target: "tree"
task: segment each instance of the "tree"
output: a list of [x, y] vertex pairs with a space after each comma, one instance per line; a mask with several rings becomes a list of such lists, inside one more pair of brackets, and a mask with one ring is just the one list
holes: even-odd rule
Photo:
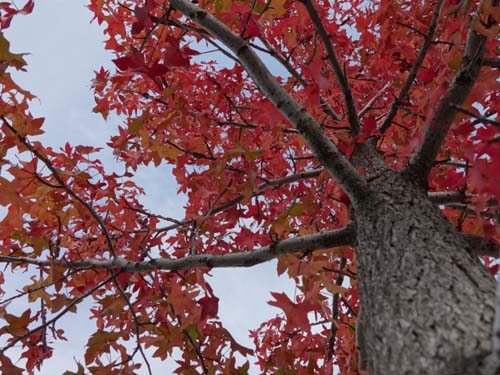
[[[32, 117], [28, 107], [34, 96], [13, 81], [10, 70], [27, 68], [22, 54], [13, 53], [7, 39], [0, 33], [1, 87], [1, 203], [6, 213], [0, 224], [0, 261], [13, 272], [33, 272], [32, 283], [5, 297], [0, 305], [2, 347], [0, 361], [6, 374], [22, 373], [9, 356], [9, 349], [19, 346], [28, 373], [37, 369], [52, 353], [51, 342], [65, 339], [57, 321], [91, 298], [97, 330], [89, 337], [83, 364], [65, 374], [135, 374], [140, 366], [137, 356], [149, 367], [144, 348], [153, 348], [154, 356], [165, 359], [179, 348], [178, 374], [246, 374], [250, 364], [236, 359], [255, 354], [261, 373], [292, 374], [329, 373], [354, 374], [495, 374], [500, 372], [500, 293], [494, 299], [498, 252], [500, 147], [498, 129], [500, 8], [497, 1], [371, 1], [325, 2], [309, 0], [196, 1], [180, 0], [91, 0], [89, 7], [99, 24], [106, 24], [106, 48], [116, 53], [116, 71], [98, 70], [93, 81], [97, 114], [122, 114], [126, 119], [109, 143], [125, 173], [107, 173], [98, 159], [98, 148], [78, 145], [55, 150], [35, 140], [42, 132], [43, 119]], [[256, 348], [246, 348], [236, 342], [217, 317], [218, 301], [205, 277], [215, 267], [247, 267], [278, 258], [278, 274], [286, 273], [298, 284], [296, 298], [274, 292], [271, 303], [283, 312], [251, 332]], [[132, 180], [139, 165], [171, 164], [180, 189], [188, 198], [183, 219], [145, 210], [138, 200], [143, 191]], [[22, 7], [0, 2], [1, 29], [8, 28], [13, 17], [33, 11], [33, 0]], [[26, 295], [32, 306], [17, 315], [9, 310], [8, 301]], [[270, 73], [270, 63], [280, 72]]]

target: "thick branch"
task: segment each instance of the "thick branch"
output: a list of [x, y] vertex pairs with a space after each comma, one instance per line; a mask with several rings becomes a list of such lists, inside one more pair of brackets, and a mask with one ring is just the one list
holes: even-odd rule
[[203, 267], [215, 268], [238, 267], [248, 267], [265, 262], [286, 254], [301, 252], [310, 252], [316, 250], [339, 246], [353, 245], [355, 241], [355, 228], [350, 224], [343, 228], [279, 241], [252, 251], [220, 255], [202, 254], [175, 259], [166, 259], [160, 258], [137, 262], [119, 258], [112, 260], [85, 260], [69, 262], [64, 259], [58, 260], [47, 260], [10, 256], [0, 256], [0, 263], [31, 264], [46, 267], [60, 266], [66, 268], [119, 269], [130, 272], [148, 272], [154, 270], [164, 270], [175, 271]]
[[248, 73], [262, 92], [287, 118], [297, 129], [304, 138], [318, 159], [343, 188], [353, 201], [365, 197], [370, 193], [366, 182], [324, 133], [319, 125], [283, 88], [272, 75], [263, 62], [250, 47], [247, 42], [210, 14], [186, 0], [169, 0], [170, 4], [176, 9], [206, 30], [225, 45], [237, 56]]
[[433, 41], [434, 33], [436, 29], [441, 11], [444, 4], [444, 0], [440, 0], [436, 6], [430, 26], [419, 54], [408, 76], [406, 81], [400, 91], [398, 96], [391, 107], [388, 113], [379, 129], [381, 133], [384, 133], [391, 124], [400, 106], [406, 98], [413, 82], [415, 79], [418, 71]]
[[458, 191], [451, 191], [449, 192], [432, 192], [428, 193], [428, 196], [431, 201], [436, 204], [462, 203], [472, 196], [469, 194]]
[[[424, 139], [420, 147], [410, 161], [404, 172], [421, 181], [422, 184], [426, 184], [428, 175], [438, 154], [440, 148], [457, 113], [457, 107], [462, 105], [468, 96], [477, 79], [483, 61], [482, 60], [486, 43], [486, 37], [478, 33], [471, 28], [468, 33], [465, 49], [463, 55], [461, 64], [450, 84], [449, 88], [440, 101], [434, 114], [428, 124]], [[471, 22], [477, 22], [475, 17]]]
[[487, 256], [496, 258], [500, 258], [500, 245], [493, 241], [479, 236], [473, 235], [468, 233], [460, 232], [461, 237], [467, 242], [468, 246], [468, 251], [472, 254], [479, 256]]
[[360, 127], [358, 115], [355, 107], [355, 103], [346, 77], [342, 69], [332, 43], [331, 41], [331, 37], [328, 33], [322, 20], [311, 0], [300, 0], [305, 6], [314, 25], [324, 44], [328, 60], [342, 91], [347, 109], [348, 120], [351, 127], [351, 132], [355, 135], [359, 133]]
[[[353, 224], [349, 224], [343, 228], [279, 241], [252, 251], [219, 255], [207, 254], [200, 254], [174, 259], [159, 258], [136, 262], [127, 260], [119, 257], [111, 260], [92, 260], [68, 261], [64, 259], [57, 260], [53, 259], [48, 260], [11, 256], [0, 256], [0, 263], [13, 264], [30, 264], [45, 267], [62, 267], [72, 269], [104, 269], [113, 270], [118, 269], [129, 272], [148, 272], [154, 270], [178, 271], [200, 267], [216, 268], [249, 267], [269, 261], [283, 255], [295, 253], [305, 253], [338, 246], [353, 246], [356, 241], [356, 232]], [[459, 233], [469, 246], [469, 252], [479, 256], [486, 256], [499, 257], [500, 249], [498, 244], [490, 240], [477, 236], [465, 233]]]
[[494, 68], [500, 68], [500, 58], [485, 58], [483, 62], [484, 67], [485, 66], [488, 66]]

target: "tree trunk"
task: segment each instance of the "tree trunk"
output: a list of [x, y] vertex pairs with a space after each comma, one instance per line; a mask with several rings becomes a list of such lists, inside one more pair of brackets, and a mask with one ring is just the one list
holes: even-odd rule
[[494, 314], [495, 282], [477, 258], [467, 252], [466, 245], [449, 222], [428, 199], [425, 191], [408, 179], [391, 171], [387, 171], [370, 181], [373, 194], [355, 205], [354, 219], [357, 226], [358, 242], [356, 249], [359, 280], [359, 287], [362, 309], [359, 319], [365, 346], [362, 351], [370, 375], [436, 374], [479, 374], [490, 349], [491, 326]]

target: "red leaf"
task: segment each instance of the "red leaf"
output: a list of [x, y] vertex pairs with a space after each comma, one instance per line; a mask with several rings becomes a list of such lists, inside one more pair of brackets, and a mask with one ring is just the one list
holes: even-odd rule
[[122, 289], [126, 289], [126, 288], [128, 285], [130, 279], [133, 274], [134, 273], [128, 272], [120, 272], [116, 277], [116, 279], [119, 285]]
[[124, 71], [128, 70], [128, 69], [131, 64], [131, 59], [128, 57], [123, 57], [115, 59], [112, 60], [119, 69]]
[[23, 373], [22, 369], [15, 366], [9, 358], [2, 354], [0, 354], [0, 358], [1, 370], [3, 374], [14, 375], [23, 375]]
[[499, 264], [496, 264], [488, 268], [489, 272], [493, 275], [491, 276], [496, 276], [498, 272], [499, 268]]
[[218, 312], [218, 306], [219, 298], [218, 298], [214, 296], [212, 297], [206, 296], [201, 298], [196, 302], [202, 306], [201, 320], [218, 317], [217, 316]]
[[275, 306], [283, 310], [287, 318], [287, 329], [292, 328], [300, 328], [301, 330], [308, 331], [310, 330], [310, 325], [308, 317], [308, 313], [313, 310], [314, 306], [311, 302], [307, 300], [303, 302], [297, 303], [293, 303], [285, 293], [279, 293], [271, 292], [271, 295], [274, 297], [275, 301], [268, 301], [269, 305]]

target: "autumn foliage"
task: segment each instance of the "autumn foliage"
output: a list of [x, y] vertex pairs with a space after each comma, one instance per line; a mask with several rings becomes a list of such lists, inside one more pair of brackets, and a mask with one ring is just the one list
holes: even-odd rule
[[[108, 144], [125, 173], [107, 173], [99, 159], [99, 149], [88, 145], [66, 145], [58, 150], [45, 146], [36, 139], [43, 131], [43, 119], [32, 117], [29, 107], [34, 95], [16, 84], [11, 71], [28, 69], [22, 54], [0, 33], [0, 158], [0, 205], [4, 208], [0, 228], [0, 261], [8, 268], [0, 277], [27, 270], [33, 274], [31, 283], [14, 290], [1, 290], [0, 313], [1, 366], [8, 375], [36, 371], [53, 354], [52, 343], [66, 338], [57, 321], [64, 315], [76, 314], [80, 302], [91, 299], [96, 331], [90, 334], [82, 360], [65, 374], [134, 374], [148, 367], [145, 349], [152, 349], [153, 356], [165, 360], [178, 348], [177, 374], [247, 374], [251, 366], [266, 374], [330, 374], [336, 367], [342, 375], [359, 374], [355, 334], [359, 303], [350, 211], [352, 196], [324, 164], [303, 133], [248, 71], [248, 64], [239, 61], [249, 49], [265, 61], [279, 84], [316, 123], [347, 161], [361, 145], [374, 145], [390, 168], [402, 171], [419, 149], [437, 105], [462, 65], [467, 36], [471, 29], [485, 38], [483, 65], [472, 91], [453, 110], [456, 114], [427, 179], [429, 194], [458, 230], [498, 242], [498, 217], [500, 150], [497, 115], [500, 108], [499, 32], [500, 10], [493, 1], [388, 1], [200, 0], [191, 2], [184, 0], [91, 0], [88, 6], [97, 23], [105, 25], [105, 48], [115, 53], [114, 70], [98, 69], [92, 82], [96, 104], [93, 111], [107, 118], [110, 112], [124, 117]], [[240, 346], [218, 318], [218, 299], [207, 282], [211, 267], [251, 265], [278, 257], [277, 273], [297, 282], [295, 297], [273, 292], [269, 303], [280, 313], [250, 332], [254, 348]], [[143, 191], [133, 180], [138, 166], [158, 167], [162, 164], [172, 165], [179, 191], [187, 196], [184, 218], [171, 218], [168, 213], [147, 211], [139, 202]], [[206, 11], [223, 24], [242, 45], [237, 52], [196, 20], [207, 20]], [[7, 29], [13, 18], [32, 12], [34, 3], [30, 0], [21, 9], [10, 2], [0, 2], [0, 28]], [[23, 297], [30, 303], [20, 315], [11, 313], [8, 301]], [[199, 8], [192, 21], [176, 4], [185, 3]], [[485, 265], [495, 275], [499, 265], [491, 258], [484, 258]], [[310, 243], [317, 235], [332, 235], [332, 242]], [[21, 361], [8, 355], [13, 347], [22, 348]], [[364, 176], [364, 167], [353, 161], [353, 170]], [[305, 238], [306, 244], [285, 242], [296, 237]], [[240, 253], [243, 258], [225, 256]]]

